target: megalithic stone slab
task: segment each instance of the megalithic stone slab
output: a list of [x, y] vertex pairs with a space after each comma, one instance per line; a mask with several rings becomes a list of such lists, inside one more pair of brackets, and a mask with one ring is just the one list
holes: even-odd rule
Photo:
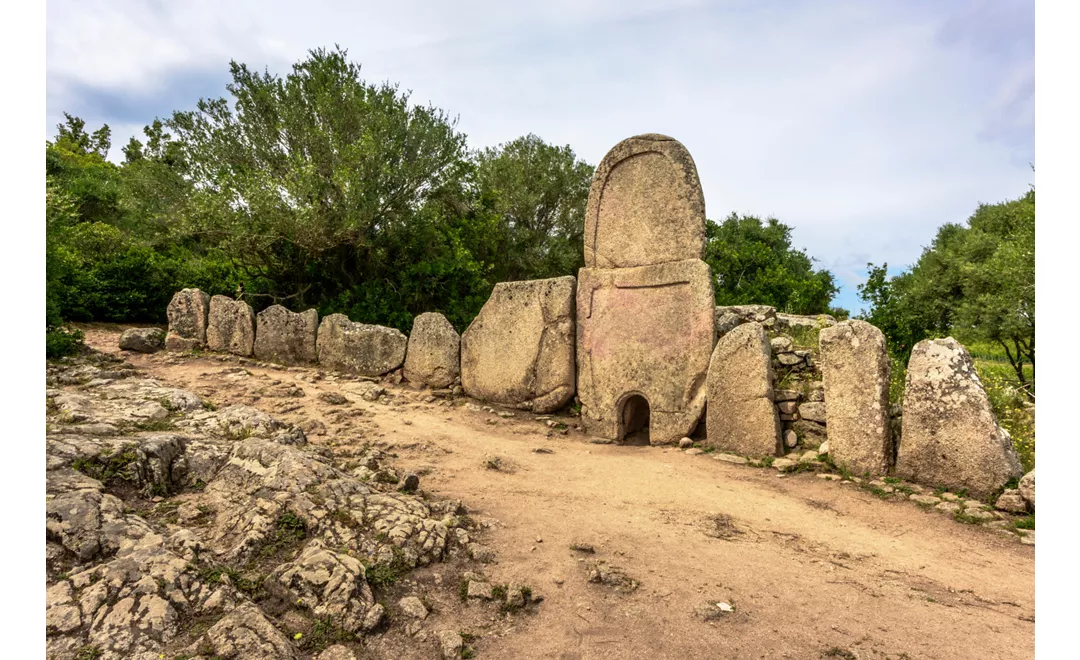
[[705, 242], [705, 215], [704, 198], [694, 161], [684, 146], [672, 138], [654, 133], [627, 138], [611, 149], [601, 162], [594, 175], [587, 204], [584, 241], [586, 268], [615, 268], [634, 267], [701, 258]]
[[169, 326], [166, 341], [166, 348], [170, 350], [189, 350], [206, 345], [206, 334], [209, 312], [209, 295], [196, 288], [186, 288], [176, 293], [167, 307], [167, 314]]
[[465, 392], [473, 398], [539, 412], [549, 412], [559, 409], [573, 397], [575, 389], [574, 303], [575, 278], [569, 276], [549, 279], [499, 283], [479, 313], [461, 337], [461, 380]]
[[862, 320], [848, 320], [820, 331], [820, 367], [823, 376], [825, 403], [828, 414], [829, 453], [834, 462], [857, 474], [885, 475], [892, 466], [893, 446], [888, 423], [888, 398], [890, 378], [890, 366], [885, 337], [879, 329]]
[[207, 343], [210, 350], [224, 352], [247, 357], [253, 354], [256, 331], [256, 318], [253, 310], [249, 304], [243, 301], [237, 301], [224, 295], [215, 295], [210, 299], [209, 314], [209, 324], [207, 330]]
[[446, 388], [453, 384], [460, 376], [460, 337], [450, 322], [440, 313], [428, 312], [415, 317], [409, 338], [404, 367], [404, 377], [411, 382], [425, 384], [434, 388]]
[[1024, 475], [1009, 434], [998, 425], [988, 398], [966, 349], [951, 337], [918, 342], [912, 351], [908, 366], [902, 422], [902, 433], [895, 471], [898, 477], [926, 485], [959, 489], [966, 488], [972, 497], [983, 498], [1005, 485], [1009, 480]]
[[764, 327], [755, 321], [736, 326], [720, 339], [712, 353], [708, 373], [707, 444], [727, 452], [751, 456], [772, 456], [781, 454], [781, 425], [774, 401], [773, 378], [770, 343]]
[[288, 365], [310, 364], [317, 361], [316, 340], [318, 328], [318, 313], [313, 308], [296, 314], [281, 305], [273, 305], [256, 314], [256, 337], [254, 345], [254, 355], [257, 359]]
[[351, 321], [343, 314], [332, 314], [323, 318], [319, 326], [317, 338], [317, 354], [320, 365], [335, 370], [367, 376], [380, 376], [400, 367], [404, 361], [408, 338], [397, 329]]
[[714, 296], [709, 265], [699, 260], [692, 259], [656, 265], [623, 269], [580, 269], [577, 296], [578, 394], [582, 404], [582, 421], [588, 433], [621, 441], [625, 436], [627, 420], [624, 415], [632, 397], [641, 396], [648, 403], [650, 444], [672, 444], [692, 432], [700, 420], [706, 402], [705, 381], [714, 340]]

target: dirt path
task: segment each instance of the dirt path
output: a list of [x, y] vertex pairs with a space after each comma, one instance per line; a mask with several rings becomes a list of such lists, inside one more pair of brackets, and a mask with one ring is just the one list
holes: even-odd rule
[[[538, 614], [489, 629], [477, 644], [480, 658], [979, 658], [1029, 658], [1034, 656], [1034, 549], [992, 530], [965, 525], [905, 501], [883, 501], [853, 485], [821, 480], [810, 474], [779, 476], [772, 470], [736, 466], [666, 448], [598, 445], [573, 430], [563, 436], [525, 412], [506, 419], [459, 405], [448, 406], [406, 386], [392, 386], [389, 397], [373, 404], [351, 392], [353, 382], [320, 377], [317, 369], [244, 368], [208, 357], [190, 358], [124, 353], [124, 357], [159, 380], [194, 391], [220, 405], [244, 402], [308, 429], [309, 441], [342, 451], [365, 442], [386, 441], [402, 466], [422, 472], [422, 488], [436, 496], [462, 499], [477, 520], [492, 525], [485, 542], [497, 552], [498, 564], [491, 569], [502, 581], [526, 583], [545, 598]], [[641, 583], [629, 594], [586, 582], [588, 561], [605, 560]], [[120, 328], [90, 328], [86, 340], [98, 350], [114, 353]], [[735, 611], [705, 623], [693, 610], [706, 599], [734, 604]], [[347, 407], [327, 404], [318, 395], [329, 392], [344, 394], [351, 402]], [[594, 544], [595, 556], [570, 550], [572, 543]], [[485, 469], [489, 457], [499, 457], [507, 469]]]

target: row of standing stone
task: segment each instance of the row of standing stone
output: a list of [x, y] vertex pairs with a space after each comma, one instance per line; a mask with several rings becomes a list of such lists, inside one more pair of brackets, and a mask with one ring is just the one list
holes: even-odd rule
[[178, 351], [202, 348], [287, 365], [319, 364], [331, 369], [363, 376], [381, 376], [402, 368], [405, 379], [435, 388], [446, 388], [458, 383], [460, 338], [450, 323], [439, 313], [427, 313], [416, 316], [410, 338], [393, 328], [350, 321], [344, 314], [332, 314], [320, 319], [315, 309], [295, 313], [280, 305], [273, 305], [256, 314], [248, 303], [221, 295], [210, 296], [198, 289], [185, 289], [175, 294], [168, 307], [169, 330], [165, 340], [165, 348]]

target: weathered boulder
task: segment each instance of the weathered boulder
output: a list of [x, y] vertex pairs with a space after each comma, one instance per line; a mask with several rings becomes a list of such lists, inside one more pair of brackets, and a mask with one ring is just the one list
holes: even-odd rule
[[299, 657], [291, 641], [269, 621], [257, 606], [249, 602], [239, 606], [211, 627], [200, 640], [190, 646], [187, 651], [191, 655], [220, 657], [238, 660], [261, 660], [267, 658], [274, 658], [283, 660], [294, 659]]
[[257, 314], [257, 331], [252, 354], [258, 359], [288, 365], [294, 365], [314, 363], [317, 359], [316, 342], [318, 327], [318, 314], [313, 308], [300, 313], [295, 313], [280, 305], [272, 305]]
[[186, 288], [176, 293], [167, 307], [168, 329], [166, 340], [166, 348], [176, 351], [189, 350], [206, 345], [206, 334], [209, 312], [209, 295], [196, 288]]
[[1020, 481], [1018, 487], [1019, 494], [1029, 506], [1031, 510], [1035, 509], [1035, 469], [1025, 475]]
[[249, 304], [243, 301], [237, 301], [222, 295], [215, 295], [210, 299], [209, 312], [209, 325], [206, 333], [209, 350], [224, 352], [247, 357], [252, 355], [256, 336], [256, 318], [253, 310]]
[[445, 388], [453, 385], [460, 375], [460, 337], [450, 322], [440, 313], [430, 312], [419, 315], [414, 319], [404, 363], [404, 377], [411, 382], [424, 384], [434, 388]]
[[798, 315], [782, 313], [776, 313], [776, 327], [782, 330], [792, 328], [823, 328], [835, 326], [837, 323], [835, 317], [826, 314], [810, 315]]
[[740, 325], [719, 340], [712, 354], [708, 374], [707, 441], [709, 445], [735, 454], [758, 456], [781, 454], [781, 426], [773, 400], [773, 377], [768, 336], [762, 325], [752, 322]]
[[465, 393], [474, 398], [540, 412], [549, 412], [559, 409], [573, 397], [575, 389], [574, 314], [575, 279], [570, 276], [550, 279], [499, 283], [479, 313], [461, 337], [461, 380]]
[[908, 367], [902, 426], [902, 439], [898, 452], [895, 472], [898, 477], [919, 483], [956, 489], [965, 487], [973, 497], [984, 498], [1007, 482], [1022, 475], [1022, 468], [1008, 433], [997, 424], [988, 398], [975, 370], [971, 357], [963, 346], [951, 338], [919, 341], [912, 351]]
[[[890, 378], [890, 362], [883, 333], [877, 328], [862, 320], [847, 320], [820, 332], [820, 364], [825, 390], [825, 404], [806, 403], [801, 408], [817, 404], [827, 409], [831, 457], [837, 463], [858, 474], [885, 475], [891, 467], [893, 448], [888, 421], [888, 397]], [[803, 414], [804, 419], [814, 420], [814, 416]]]
[[582, 421], [588, 433], [620, 441], [640, 428], [647, 428], [650, 444], [676, 443], [695, 429], [705, 407], [705, 380], [714, 342], [714, 298], [710, 268], [704, 261], [693, 259], [637, 268], [580, 270], [577, 297], [577, 335], [578, 395], [582, 404]]
[[656, 134], [644, 134], [623, 140], [607, 153], [595, 172], [588, 199], [585, 224], [585, 266], [589, 268], [626, 268], [701, 258], [705, 241], [705, 211], [703, 195], [694, 161], [684, 146], [673, 138]]
[[997, 509], [1014, 513], [1026, 513], [1028, 510], [1028, 504], [1017, 489], [1006, 489], [996, 500], [994, 505]]
[[404, 361], [408, 339], [396, 329], [381, 326], [352, 322], [344, 314], [332, 314], [323, 318], [318, 330], [317, 352], [320, 365], [337, 370], [367, 376], [380, 376], [400, 367]]
[[119, 349], [144, 353], [151, 353], [159, 351], [165, 348], [166, 333], [158, 328], [129, 328], [122, 333], [119, 342]]
[[318, 539], [309, 542], [296, 559], [275, 569], [267, 579], [265, 585], [269, 593], [302, 606], [318, 617], [335, 617], [347, 631], [357, 633], [362, 630], [364, 618], [375, 601], [366, 581], [364, 567], [358, 559], [329, 549]]

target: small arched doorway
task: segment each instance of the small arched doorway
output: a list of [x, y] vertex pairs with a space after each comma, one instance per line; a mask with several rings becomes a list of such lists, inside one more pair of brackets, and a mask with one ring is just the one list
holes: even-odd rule
[[639, 394], [631, 394], [624, 399], [619, 414], [619, 424], [618, 443], [629, 445], [649, 445], [650, 406], [646, 398]]

